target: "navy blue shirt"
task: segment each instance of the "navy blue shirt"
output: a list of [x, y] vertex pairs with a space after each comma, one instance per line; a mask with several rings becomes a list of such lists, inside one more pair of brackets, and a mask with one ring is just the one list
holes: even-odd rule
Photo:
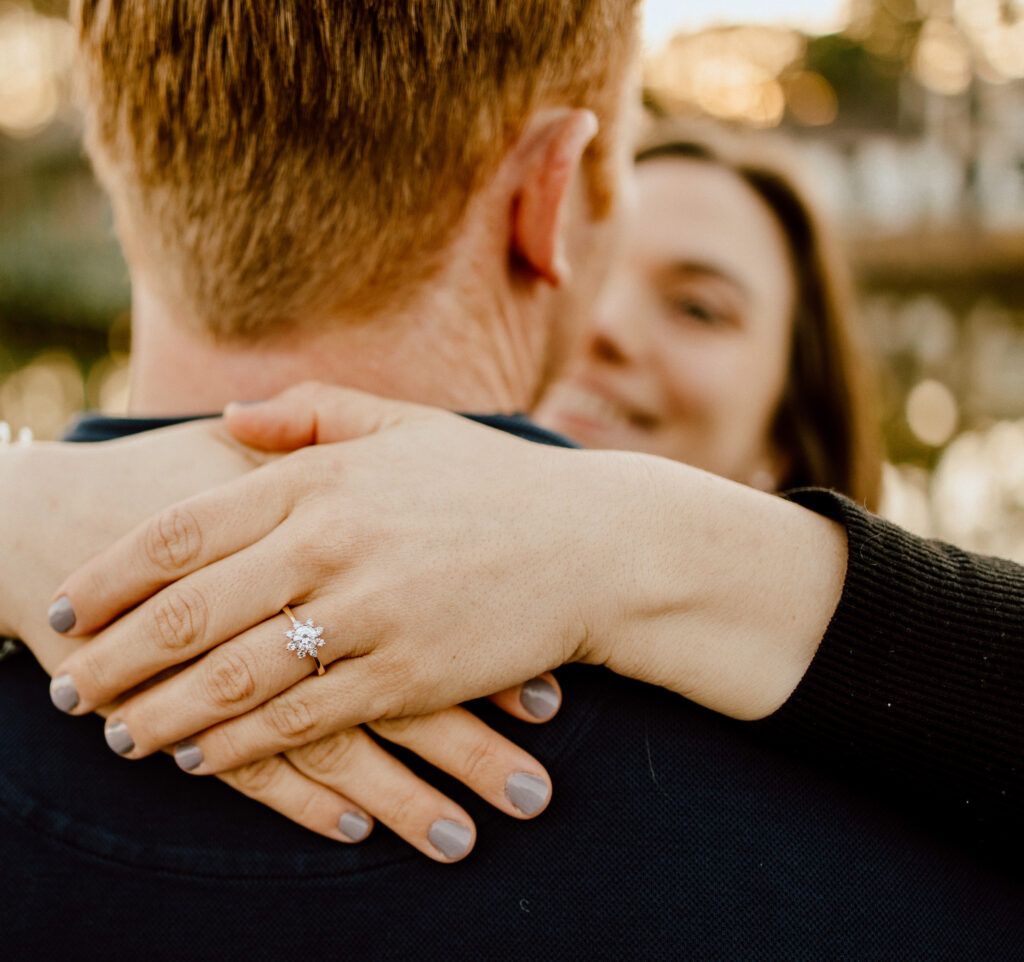
[[[4, 885], [0, 921], [4, 958], [278, 959], [299, 957], [361, 959], [777, 959], [781, 960], [1024, 959], [1024, 892], [1018, 880], [980, 864], [953, 839], [938, 838], [908, 815], [749, 736], [747, 729], [666, 692], [584, 665], [560, 669], [565, 704], [555, 720], [539, 727], [517, 722], [482, 702], [476, 712], [547, 765], [555, 786], [551, 805], [538, 819], [523, 822], [497, 813], [458, 784], [398, 751], [407, 762], [463, 805], [479, 825], [474, 853], [457, 865], [434, 864], [380, 826], [362, 845], [342, 845], [306, 831], [211, 779], [185, 775], [164, 755], [128, 762], [106, 748], [100, 719], [66, 717], [50, 705], [45, 674], [26, 654], [0, 663], [0, 863]], [[530, 425], [531, 439], [559, 443]], [[492, 426], [517, 429], [500, 418]]]

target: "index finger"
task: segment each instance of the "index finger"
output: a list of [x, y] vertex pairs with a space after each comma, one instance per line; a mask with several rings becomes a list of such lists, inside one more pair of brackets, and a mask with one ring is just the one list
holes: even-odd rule
[[285, 519], [290, 508], [289, 485], [269, 483], [266, 472], [280, 466], [272, 464], [166, 509], [144, 521], [71, 574], [58, 589], [47, 616], [53, 630], [72, 635], [93, 633], [175, 580], [256, 543]]

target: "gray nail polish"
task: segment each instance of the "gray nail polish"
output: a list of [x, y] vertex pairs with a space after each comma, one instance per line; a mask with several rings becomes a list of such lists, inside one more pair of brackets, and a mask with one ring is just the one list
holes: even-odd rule
[[354, 842], [362, 841], [368, 834], [370, 830], [369, 821], [359, 813], [350, 811], [343, 814], [338, 821], [338, 830], [347, 838]]
[[69, 599], [65, 596], [62, 596], [51, 604], [48, 610], [48, 618], [50, 626], [59, 633], [64, 633], [73, 628], [76, 622], [76, 617]]
[[104, 732], [107, 743], [111, 749], [119, 754], [123, 755], [132, 751], [135, 746], [132, 738], [123, 722], [116, 722], [107, 725]]
[[535, 678], [521, 685], [520, 698], [521, 703], [528, 713], [537, 719], [546, 719], [552, 716], [558, 708], [560, 701], [558, 691], [550, 684], [541, 678]]
[[548, 800], [549, 792], [547, 784], [539, 777], [527, 773], [519, 772], [509, 777], [506, 783], [505, 791], [508, 798], [516, 808], [527, 815], [533, 815], [540, 811]]
[[179, 767], [186, 771], [192, 771], [198, 767], [203, 761], [203, 756], [200, 748], [193, 742], [186, 741], [177, 745], [174, 750], [174, 754], [175, 760]]
[[439, 819], [432, 824], [428, 833], [428, 838], [432, 845], [449, 859], [456, 859], [465, 854], [469, 847], [471, 839], [471, 831], [464, 825], [449, 819]]
[[52, 678], [49, 690], [52, 703], [63, 712], [70, 712], [79, 704], [79, 697], [69, 673]]

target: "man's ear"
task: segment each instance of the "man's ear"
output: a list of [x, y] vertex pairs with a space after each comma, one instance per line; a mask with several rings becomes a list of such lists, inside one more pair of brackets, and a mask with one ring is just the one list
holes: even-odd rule
[[588, 109], [545, 112], [527, 129], [516, 148], [518, 156], [518, 186], [513, 199], [511, 253], [554, 287], [564, 283], [570, 273], [565, 251], [564, 222], [572, 185], [587, 146], [597, 132], [597, 117]]

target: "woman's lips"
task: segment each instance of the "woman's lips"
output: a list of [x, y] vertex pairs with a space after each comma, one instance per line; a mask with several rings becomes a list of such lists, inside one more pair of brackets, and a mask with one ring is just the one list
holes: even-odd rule
[[580, 385], [572, 384], [559, 387], [553, 394], [549, 409], [554, 411], [557, 417], [566, 422], [581, 425], [589, 429], [598, 430], [628, 426], [634, 429], [648, 431], [653, 430], [657, 422], [654, 417], [614, 398]]

